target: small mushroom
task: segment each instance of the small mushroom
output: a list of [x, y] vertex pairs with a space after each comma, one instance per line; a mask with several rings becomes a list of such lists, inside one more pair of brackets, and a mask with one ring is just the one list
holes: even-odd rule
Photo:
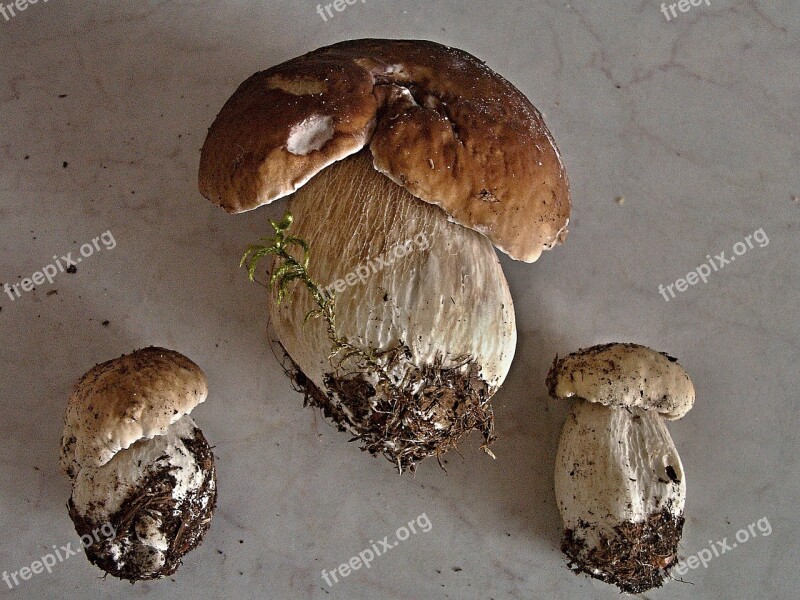
[[[203, 371], [185, 356], [163, 348], [149, 347], [95, 366], [80, 379], [70, 397], [66, 413], [60, 460], [62, 468], [72, 482], [72, 493], [68, 505], [69, 513], [82, 539], [90, 538], [84, 550], [90, 561], [111, 575], [132, 581], [161, 578], [175, 572], [185, 554], [199, 545], [210, 524], [217, 498], [216, 475], [212, 450], [188, 414], [207, 397], [207, 382]], [[113, 531], [111, 536], [98, 536], [97, 532]]]
[[[517, 343], [513, 301], [492, 244], [515, 259], [530, 262], [565, 238], [570, 208], [567, 177], [557, 149], [540, 113], [518, 89], [466, 52], [426, 41], [404, 40], [355, 40], [320, 49], [251, 76], [228, 100], [211, 127], [201, 153], [199, 187], [204, 196], [233, 214], [250, 210], [291, 194], [292, 235], [310, 246], [310, 263], [294, 289], [290, 303], [270, 302], [269, 311], [277, 336], [293, 363], [293, 377], [309, 402], [361, 441], [365, 451], [386, 456], [401, 470], [414, 468], [418, 460], [450, 450], [470, 430], [482, 431], [486, 447], [494, 438], [490, 399], [507, 376]], [[335, 318], [306, 320], [311, 311], [326, 312], [329, 297], [320, 293], [335, 284]], [[271, 271], [280, 275], [277, 259]], [[345, 350], [332, 357], [332, 347]]]
[[663, 419], [679, 419], [692, 408], [695, 395], [692, 381], [674, 358], [639, 345], [614, 343], [581, 350], [555, 362], [546, 380], [550, 394], [558, 399], [575, 398], [560, 438], [555, 469], [555, 493], [564, 526], [562, 548], [574, 570], [615, 585], [627, 593], [638, 593], [660, 586], [675, 562], [683, 527], [686, 482], [682, 463]]

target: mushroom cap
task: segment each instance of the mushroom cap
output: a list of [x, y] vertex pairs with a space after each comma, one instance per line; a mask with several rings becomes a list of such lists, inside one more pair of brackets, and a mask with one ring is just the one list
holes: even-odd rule
[[84, 466], [99, 467], [107, 463], [120, 451], [129, 447], [139, 440], [152, 438], [165, 433], [169, 427], [206, 399], [208, 391], [205, 374], [196, 364], [180, 353], [157, 347], [148, 347], [95, 366], [78, 381], [70, 397], [66, 413], [61, 453], [61, 466], [72, 480]]
[[469, 53], [428, 41], [363, 39], [325, 47], [253, 75], [227, 101], [211, 127], [202, 150], [198, 183], [202, 195], [232, 213], [248, 211], [292, 193], [322, 169], [370, 144], [375, 168], [421, 200], [441, 206], [452, 221], [482, 233], [511, 258], [532, 263], [546, 250], [564, 240], [570, 212], [569, 184], [557, 147], [538, 110], [520, 91]]
[[694, 385], [688, 375], [675, 358], [641, 345], [626, 343], [611, 343], [580, 350], [561, 359], [556, 358], [547, 379], [547, 386], [552, 397], [562, 399], [575, 397], [613, 407], [638, 407], [659, 412], [666, 418], [674, 420], [682, 417], [692, 408], [695, 397]]

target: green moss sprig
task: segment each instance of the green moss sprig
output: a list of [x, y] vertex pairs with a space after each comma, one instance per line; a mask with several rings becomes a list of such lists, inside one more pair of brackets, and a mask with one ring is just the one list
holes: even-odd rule
[[[380, 380], [390, 385], [394, 386], [379, 358], [396, 349], [381, 352], [365, 349], [353, 344], [345, 337], [340, 337], [336, 332], [335, 293], [326, 290], [310, 276], [308, 270], [310, 259], [310, 245], [304, 240], [288, 233], [293, 221], [293, 215], [287, 211], [279, 222], [269, 220], [275, 235], [265, 237], [247, 248], [240, 262], [240, 267], [246, 267], [251, 281], [255, 281], [256, 270], [260, 260], [270, 254], [276, 257], [274, 268], [269, 280], [269, 287], [276, 295], [276, 301], [279, 306], [289, 293], [289, 287], [292, 282], [298, 281], [307, 288], [316, 306], [305, 315], [304, 324], [313, 318], [321, 318], [325, 324], [327, 333], [332, 343], [330, 358], [332, 364], [335, 357], [339, 356], [338, 366], [350, 359], [354, 359], [362, 367], [367, 367], [376, 372]], [[302, 250], [302, 258], [298, 259], [291, 251], [293, 248]]]

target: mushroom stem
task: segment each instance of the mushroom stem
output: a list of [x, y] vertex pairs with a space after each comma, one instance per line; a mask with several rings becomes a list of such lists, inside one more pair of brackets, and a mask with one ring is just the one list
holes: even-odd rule
[[686, 484], [681, 460], [661, 415], [653, 411], [608, 407], [582, 400], [576, 400], [562, 432], [558, 450], [555, 475], [555, 491], [565, 530], [562, 548], [575, 570], [616, 585], [625, 592], [636, 593], [661, 585], [666, 569], [674, 564], [682, 531]]
[[[338, 425], [361, 438], [365, 450], [384, 454], [401, 469], [413, 467], [419, 459], [451, 449], [470, 429], [482, 430], [487, 444], [493, 439], [493, 420], [488, 401], [505, 378], [513, 358], [516, 341], [513, 305], [504, 275], [490, 242], [478, 233], [450, 222], [442, 209], [420, 201], [374, 169], [368, 150], [330, 166], [293, 195], [289, 205], [294, 218], [293, 235], [310, 243], [309, 276], [335, 294], [335, 338], [320, 318], [306, 321], [306, 315], [318, 307], [306, 286], [295, 286], [290, 302], [270, 302], [270, 313], [277, 336], [299, 371], [295, 378], [311, 403], [320, 406]], [[362, 361], [357, 353], [331, 354], [341, 340], [360, 348], [378, 362]]]

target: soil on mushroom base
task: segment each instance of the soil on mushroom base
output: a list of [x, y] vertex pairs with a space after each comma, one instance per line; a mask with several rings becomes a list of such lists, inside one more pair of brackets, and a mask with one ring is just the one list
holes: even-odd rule
[[404, 385], [387, 387], [379, 391], [363, 372], [325, 374], [325, 392], [308, 378], [287, 354], [288, 372], [298, 390], [304, 394], [304, 405], [320, 408], [325, 416], [334, 422], [341, 431], [351, 431], [361, 443], [361, 449], [373, 455], [382, 454], [395, 465], [401, 473], [405, 470], [414, 471], [419, 461], [435, 455], [441, 464], [441, 455], [456, 447], [463, 437], [473, 430], [479, 431], [485, 439], [481, 447], [491, 455], [488, 446], [495, 440], [493, 411], [489, 401], [491, 396], [488, 385], [480, 376], [481, 366], [470, 360], [463, 360], [455, 367], [444, 367], [440, 361], [423, 367], [409, 366], [408, 349], [402, 345], [385, 366], [387, 372], [399, 365], [405, 367], [407, 373]]
[[673, 514], [668, 507], [659, 512], [652, 514], [647, 521], [639, 523], [624, 523], [615, 527], [613, 536], [602, 536], [597, 547], [589, 549], [585, 541], [570, 529], [565, 530], [561, 549], [569, 559], [569, 566], [575, 573], [582, 573], [618, 587], [626, 593], [637, 594], [662, 585], [670, 570], [677, 562], [677, 548], [682, 535], [684, 518]]
[[[173, 574], [180, 566], [182, 557], [199, 545], [211, 522], [217, 499], [216, 472], [211, 448], [200, 430], [194, 428], [194, 439], [185, 438], [181, 440], [205, 475], [203, 486], [178, 504], [171, 494], [177, 482], [168, 469], [154, 470], [107, 521], [115, 530], [113, 537], [92, 542], [85, 550], [88, 560], [110, 575], [133, 582], [160, 578]], [[138, 517], [149, 513], [156, 513], [161, 521], [160, 529], [170, 543], [163, 567], [151, 573], [142, 573], [140, 564], [132, 559], [139, 555], [144, 560], [152, 550], [137, 541], [136, 526]], [[93, 539], [91, 534], [106, 525], [81, 516], [70, 498], [68, 509], [78, 534]], [[121, 564], [115, 560], [112, 547], [115, 543], [129, 548], [124, 553], [125, 562]]]

